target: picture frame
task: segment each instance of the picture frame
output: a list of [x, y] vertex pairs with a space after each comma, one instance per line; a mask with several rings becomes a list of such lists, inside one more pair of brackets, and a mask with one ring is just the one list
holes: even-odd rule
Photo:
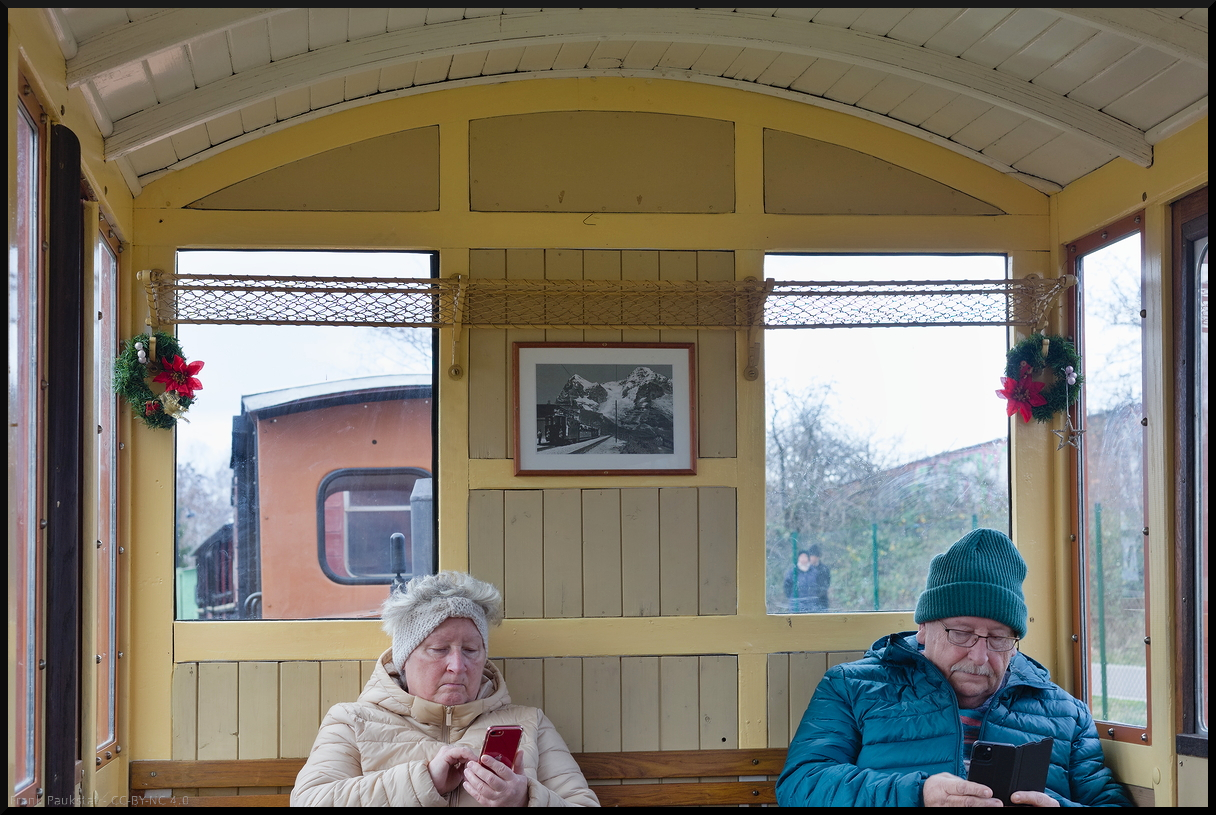
[[694, 343], [591, 343], [513, 343], [515, 457], [515, 475], [691, 475], [697, 473], [695, 347]]

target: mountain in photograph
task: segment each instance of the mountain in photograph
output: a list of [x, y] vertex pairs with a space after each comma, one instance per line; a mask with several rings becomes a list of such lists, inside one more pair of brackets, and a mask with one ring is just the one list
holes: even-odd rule
[[595, 445], [570, 452], [645, 454], [669, 454], [674, 452], [673, 411], [673, 385], [671, 379], [644, 366], [638, 366], [624, 380], [605, 382], [593, 382], [577, 374], [571, 376], [553, 403], [554, 419], [559, 418], [564, 426], [561, 431], [548, 434], [539, 446], [567, 445], [593, 438], [600, 440]]

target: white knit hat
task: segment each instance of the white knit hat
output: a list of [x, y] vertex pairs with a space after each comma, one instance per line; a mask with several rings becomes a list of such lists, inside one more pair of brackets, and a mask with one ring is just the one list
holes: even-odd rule
[[392, 661], [399, 670], [411, 653], [444, 621], [453, 617], [470, 619], [477, 628], [488, 654], [489, 626], [501, 621], [503, 614], [501, 593], [493, 585], [459, 572], [448, 571], [411, 579], [402, 592], [393, 592], [381, 608], [382, 628], [392, 639]]

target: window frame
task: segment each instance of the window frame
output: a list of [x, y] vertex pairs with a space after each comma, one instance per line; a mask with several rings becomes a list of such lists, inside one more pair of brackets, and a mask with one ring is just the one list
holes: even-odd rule
[[[1084, 702], [1093, 716], [1100, 738], [1119, 742], [1151, 745], [1153, 715], [1151, 685], [1151, 674], [1147, 669], [1151, 662], [1151, 644], [1148, 638], [1151, 616], [1149, 593], [1148, 544], [1142, 547], [1145, 599], [1146, 724], [1141, 726], [1101, 720], [1093, 711], [1086, 620], [1086, 577], [1083, 550], [1085, 540], [1082, 480], [1084, 476], [1082, 457], [1084, 445], [1083, 439], [1080, 446], [1069, 449], [1071, 516], [1069, 520], [1074, 591], [1072, 600], [1074, 680], [1073, 696]], [[1141, 318], [1145, 316], [1143, 281], [1145, 235], [1144, 210], [1131, 214], [1064, 246], [1068, 273], [1077, 278], [1079, 284], [1068, 291], [1069, 338], [1081, 353], [1085, 353], [1079, 334], [1083, 325], [1082, 318], [1084, 280], [1078, 269], [1078, 261], [1095, 251], [1124, 239], [1133, 234], [1139, 234], [1141, 245], [1141, 279], [1140, 292]], [[1086, 395], [1083, 388], [1081, 399], [1069, 408], [1076, 426], [1086, 410]], [[1141, 372], [1142, 380], [1147, 369], [1143, 359], [1145, 348], [1144, 326], [1141, 322]], [[1142, 477], [1146, 479], [1148, 470], [1147, 438], [1142, 449]], [[1148, 526], [1146, 499], [1142, 499], [1145, 526]], [[1146, 392], [1142, 381], [1142, 393]]]
[[1174, 309], [1173, 353], [1175, 444], [1174, 490], [1175, 494], [1175, 612], [1178, 623], [1175, 670], [1176, 718], [1176, 750], [1181, 755], [1207, 757], [1208, 733], [1200, 729], [1198, 721], [1198, 689], [1203, 681], [1196, 658], [1204, 646], [1199, 640], [1198, 582], [1201, 573], [1197, 561], [1198, 529], [1194, 509], [1207, 510], [1202, 498], [1196, 495], [1195, 472], [1199, 441], [1196, 437], [1194, 405], [1198, 390], [1194, 365], [1198, 316], [1192, 294], [1195, 281], [1192, 274], [1194, 240], [1208, 237], [1208, 190], [1205, 186], [1171, 205], [1172, 257], [1172, 282]]

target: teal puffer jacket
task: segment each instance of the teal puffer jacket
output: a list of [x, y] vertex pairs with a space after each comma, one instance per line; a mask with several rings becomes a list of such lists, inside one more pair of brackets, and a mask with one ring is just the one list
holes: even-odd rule
[[[943, 673], [918, 651], [914, 632], [903, 632], [877, 640], [862, 660], [831, 667], [816, 689], [788, 751], [787, 760], [776, 787], [780, 806], [921, 806], [923, 780], [942, 771], [965, 777], [962, 752], [962, 731], [955, 693]], [[1019, 744], [1051, 737], [1055, 739], [1046, 792], [1065, 806], [1132, 806], [1127, 793], [1106, 768], [1096, 728], [1086, 707], [1052, 682], [1046, 668], [1019, 652], [1011, 661], [1009, 678], [990, 706], [979, 733], [982, 740]]]

